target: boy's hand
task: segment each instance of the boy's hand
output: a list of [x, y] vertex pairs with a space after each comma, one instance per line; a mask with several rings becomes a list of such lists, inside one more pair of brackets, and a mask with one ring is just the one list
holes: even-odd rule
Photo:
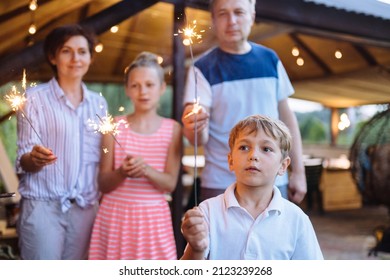
[[204, 252], [208, 247], [208, 230], [207, 225], [204, 219], [202, 211], [197, 207], [189, 210], [186, 213], [182, 222], [181, 230], [185, 238], [191, 247], [194, 252]]

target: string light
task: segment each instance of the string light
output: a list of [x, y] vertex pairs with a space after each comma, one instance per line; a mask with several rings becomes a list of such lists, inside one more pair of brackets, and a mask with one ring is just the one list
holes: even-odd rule
[[113, 33], [117, 33], [119, 29], [119, 28], [116, 24], [114, 27], [113, 25], [110, 29], [111, 32]]
[[[29, 25], [28, 32], [30, 35], [34, 35], [37, 31], [37, 28], [35, 22], [35, 11], [37, 10], [38, 6], [37, 0], [30, 0], [29, 5], [29, 9], [31, 12], [31, 24]], [[29, 40], [29, 42], [34, 42], [31, 40]]]
[[102, 52], [104, 47], [102, 43], [98, 43], [95, 47], [95, 51], [98, 53]]
[[292, 55], [296, 57], [299, 56], [300, 53], [298, 47], [294, 46], [292, 49], [291, 54], [292, 52]]
[[299, 66], [303, 66], [304, 64], [304, 59], [300, 57], [298, 57], [296, 61], [297, 65]]
[[350, 121], [347, 114], [346, 113], [342, 113], [340, 116], [340, 120], [338, 124], [339, 131], [340, 129], [341, 131], [349, 127], [350, 125]]
[[37, 0], [30, 0], [29, 7], [29, 8], [31, 11], [35, 11], [38, 7], [38, 5]]
[[35, 24], [33, 23], [29, 26], [28, 33], [31, 35], [35, 34], [37, 30]]
[[341, 51], [342, 50], [337, 49], [334, 54], [336, 59], [341, 59], [343, 55]]

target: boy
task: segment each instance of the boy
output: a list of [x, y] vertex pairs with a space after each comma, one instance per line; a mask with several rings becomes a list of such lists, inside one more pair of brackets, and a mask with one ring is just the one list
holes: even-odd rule
[[275, 178], [284, 174], [291, 160], [288, 154], [291, 147], [291, 136], [289, 130], [282, 122], [260, 115], [252, 115], [237, 123], [230, 133], [228, 161], [229, 169], [235, 173], [236, 182], [229, 186], [224, 194], [206, 200], [197, 207], [188, 211], [185, 215], [182, 225], [182, 232], [188, 243], [182, 259], [273, 259], [277, 260], [288, 259], [324, 259], [312, 225], [307, 215], [297, 206], [282, 197], [278, 188], [274, 186]]

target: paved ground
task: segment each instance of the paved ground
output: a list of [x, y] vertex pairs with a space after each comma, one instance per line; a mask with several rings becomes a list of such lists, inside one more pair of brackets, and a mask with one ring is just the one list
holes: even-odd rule
[[376, 245], [376, 241], [374, 231], [377, 226], [390, 226], [390, 216], [387, 208], [380, 206], [363, 206], [361, 209], [326, 212], [324, 214], [320, 214], [315, 210], [306, 211], [314, 226], [325, 260], [357, 260], [380, 259], [389, 258], [390, 254], [379, 254], [377, 257], [368, 255], [369, 250]]

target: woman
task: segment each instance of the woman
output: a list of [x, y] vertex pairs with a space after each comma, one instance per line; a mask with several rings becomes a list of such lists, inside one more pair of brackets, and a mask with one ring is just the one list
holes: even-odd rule
[[87, 89], [82, 80], [91, 64], [95, 40], [94, 36], [78, 25], [67, 25], [55, 29], [46, 38], [44, 46], [45, 55], [55, 74], [49, 82], [30, 89], [26, 93], [27, 100], [24, 111], [31, 122], [31, 126], [22, 115], [18, 115], [18, 156], [16, 161], [17, 169], [20, 179], [19, 190], [21, 197], [21, 211], [18, 224], [19, 245], [22, 259], [86, 259], [92, 226], [97, 211], [99, 195], [96, 182], [97, 168], [100, 155], [101, 135], [94, 132], [89, 125], [89, 120], [96, 119], [96, 114], [105, 114], [107, 106], [105, 99], [99, 95]]

